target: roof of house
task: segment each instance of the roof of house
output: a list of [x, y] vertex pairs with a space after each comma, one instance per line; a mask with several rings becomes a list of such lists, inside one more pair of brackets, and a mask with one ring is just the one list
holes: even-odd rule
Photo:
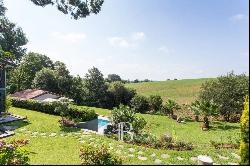
[[46, 94], [50, 93], [47, 91], [36, 89], [29, 89], [25, 90], [22, 91], [18, 92], [17, 92], [11, 95], [11, 97], [14, 97], [28, 99], [32, 99], [45, 94]]

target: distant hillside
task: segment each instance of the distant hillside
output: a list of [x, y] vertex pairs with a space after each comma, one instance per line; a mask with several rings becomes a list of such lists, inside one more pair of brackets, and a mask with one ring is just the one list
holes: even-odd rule
[[139, 94], [147, 96], [155, 94], [162, 96], [162, 97], [165, 102], [168, 98], [176, 100], [179, 104], [189, 103], [189, 104], [193, 101], [194, 101], [198, 94], [201, 85], [208, 80], [214, 79], [212, 78], [203, 78], [201, 79], [195, 79], [177, 80], [161, 81], [155, 82], [135, 83], [126, 84], [127, 87], [130, 87], [136, 89]]

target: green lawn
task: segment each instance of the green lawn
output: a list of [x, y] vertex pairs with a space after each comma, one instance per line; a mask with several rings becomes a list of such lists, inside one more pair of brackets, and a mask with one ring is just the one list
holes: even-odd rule
[[[153, 162], [157, 159], [161, 160], [163, 164], [197, 164], [197, 161], [190, 160], [191, 157], [195, 157], [199, 155], [208, 155], [212, 157], [215, 163], [224, 164], [237, 163], [238, 159], [234, 157], [234, 153], [239, 154], [238, 150], [230, 149], [217, 150], [209, 146], [209, 140], [219, 140], [228, 141], [231, 136], [232, 140], [239, 139], [239, 124], [222, 124], [218, 123], [212, 124], [213, 128], [211, 131], [207, 132], [201, 131], [199, 125], [201, 124], [194, 122], [190, 122], [186, 124], [179, 124], [174, 121], [163, 116], [151, 115], [138, 115], [144, 117], [148, 123], [146, 130], [158, 136], [166, 132], [169, 132], [173, 134], [175, 139], [188, 141], [192, 142], [195, 146], [194, 150], [190, 151], [181, 151], [183, 152], [168, 150], [160, 150], [136, 146], [120, 142], [98, 135], [90, 135], [90, 136], [81, 134], [79, 130], [61, 129], [58, 123], [60, 117], [23, 109], [15, 108], [11, 108], [10, 111], [16, 114], [28, 117], [29, 122], [20, 122], [10, 123], [13, 125], [19, 126], [14, 136], [7, 138], [7, 140], [26, 138], [30, 139], [30, 144], [27, 146], [28, 150], [32, 152], [30, 156], [31, 160], [30, 164], [80, 164], [79, 155], [79, 150], [82, 144], [92, 144], [92, 146], [98, 146], [103, 143], [113, 148], [112, 151], [123, 158], [124, 164], [156, 164]], [[110, 110], [95, 109], [97, 113], [101, 114], [110, 115]], [[138, 156], [147, 157], [147, 160], [143, 161], [138, 159]], [[155, 157], [150, 156], [155, 153]], [[164, 158], [164, 156], [169, 156], [169, 158]]]
[[153, 95], [158, 95], [162, 96], [162, 97], [165, 102], [168, 98], [176, 100], [178, 103], [182, 104], [191, 103], [197, 96], [200, 89], [200, 87], [205, 81], [213, 79], [211, 78], [204, 78], [202, 79], [196, 79], [176, 80], [162, 81], [154, 82], [134, 83], [126, 84], [126, 86], [132, 88], [136, 89], [138, 93], [146, 96]]

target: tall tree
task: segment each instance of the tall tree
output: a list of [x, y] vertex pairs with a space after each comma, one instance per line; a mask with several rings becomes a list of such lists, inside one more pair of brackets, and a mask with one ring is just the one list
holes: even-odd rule
[[27, 40], [26, 36], [20, 27], [18, 27], [13, 23], [9, 21], [6, 17], [2, 16], [0, 16], [0, 45], [1, 49], [5, 52], [10, 52], [14, 57], [13, 61], [14, 60], [17, 64], [25, 53], [26, 51], [26, 49], [22, 47], [27, 44], [28, 40]]
[[65, 14], [70, 14], [73, 18], [77, 20], [77, 19], [84, 18], [88, 16], [93, 13], [93, 14], [97, 14], [99, 13], [104, 2], [104, 0], [31, 0], [34, 4], [40, 6], [44, 7], [48, 5], [51, 5], [56, 6], [58, 10]]
[[10, 77], [9, 84], [11, 88], [10, 92], [12, 93], [15, 91], [31, 88], [32, 82], [34, 80], [36, 73], [44, 68], [49, 68], [53, 69], [53, 63], [50, 59], [50, 58], [44, 55], [39, 54], [30, 52], [25, 56], [24, 56], [19, 66], [11, 72]]
[[85, 76], [84, 82], [85, 104], [89, 105], [90, 106], [103, 107], [107, 107], [107, 97], [108, 95], [107, 90], [108, 88], [105, 82], [103, 75], [97, 68], [93, 67], [93, 68], [88, 70], [88, 72]]

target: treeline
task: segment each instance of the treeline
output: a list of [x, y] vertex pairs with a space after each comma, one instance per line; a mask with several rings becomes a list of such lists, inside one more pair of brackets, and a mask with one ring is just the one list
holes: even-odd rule
[[40, 89], [48, 91], [71, 98], [78, 104], [106, 108], [112, 108], [122, 104], [128, 105], [131, 99], [136, 95], [136, 91], [134, 89], [126, 88], [123, 81], [119, 76], [115, 74], [111, 74], [105, 79], [103, 75], [98, 69], [94, 67], [88, 70], [88, 74], [87, 72], [83, 79], [79, 76], [72, 76], [64, 63], [58, 61], [54, 62], [47, 56], [36, 53], [31, 52], [24, 56], [23, 57], [19, 65], [14, 69], [9, 72], [7, 86], [8, 92], [11, 93], [27, 89], [34, 89], [32, 88]]

